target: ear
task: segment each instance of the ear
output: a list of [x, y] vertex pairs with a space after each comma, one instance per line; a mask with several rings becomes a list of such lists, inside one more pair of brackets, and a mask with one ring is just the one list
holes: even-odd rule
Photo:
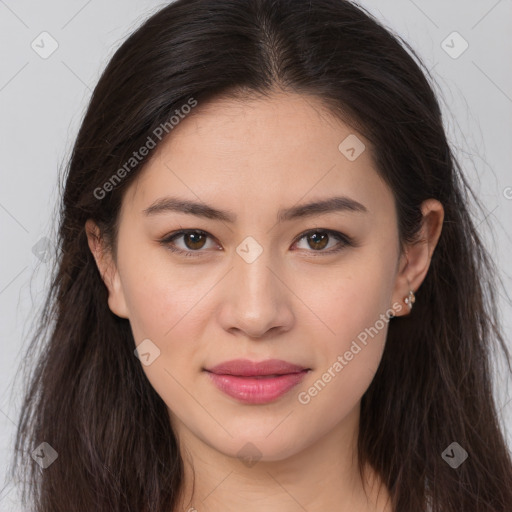
[[421, 209], [423, 217], [422, 225], [417, 240], [411, 243], [406, 245], [399, 261], [399, 268], [395, 283], [395, 287], [393, 293], [393, 304], [398, 303], [402, 307], [394, 309], [394, 316], [403, 316], [408, 314], [410, 309], [404, 300], [408, 296], [410, 291], [416, 292], [422, 283], [426, 276], [430, 265], [431, 259], [441, 234], [444, 217], [444, 210], [442, 204], [438, 201], [434, 199], [428, 199], [422, 203]]
[[113, 262], [111, 251], [105, 248], [104, 242], [99, 227], [91, 218], [86, 221], [85, 228], [89, 247], [93, 255], [101, 277], [108, 290], [108, 306], [113, 313], [122, 318], [128, 318], [128, 312], [118, 270], [114, 261]]

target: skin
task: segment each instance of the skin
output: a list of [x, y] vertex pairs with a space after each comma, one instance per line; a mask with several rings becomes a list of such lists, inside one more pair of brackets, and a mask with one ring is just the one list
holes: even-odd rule
[[[178, 439], [185, 465], [185, 483], [178, 510], [223, 511], [391, 511], [388, 491], [372, 468], [367, 468], [367, 496], [357, 470], [357, 441], [361, 398], [372, 381], [384, 349], [388, 322], [308, 404], [300, 404], [297, 394], [308, 390], [350, 347], [353, 340], [391, 308], [397, 317], [409, 313], [403, 299], [423, 282], [442, 228], [443, 208], [433, 198], [422, 205], [424, 220], [420, 243], [408, 246], [400, 254], [396, 214], [392, 192], [377, 174], [368, 140], [344, 123], [330, 116], [315, 98], [277, 92], [269, 98], [248, 100], [221, 99], [196, 107], [155, 151], [139, 176], [126, 190], [121, 209], [116, 259], [105, 250], [98, 228], [90, 219], [86, 225], [90, 247], [109, 292], [108, 306], [115, 314], [130, 321], [136, 345], [149, 338], [161, 352], [149, 366], [142, 366], [152, 386], [167, 404], [172, 427]], [[259, 361], [275, 357], [312, 369], [301, 384], [277, 400], [265, 405], [245, 405], [216, 389], [203, 369], [236, 357]], [[237, 221], [231, 223], [170, 211], [148, 216], [142, 211], [166, 194], [200, 202], [234, 213]], [[362, 203], [368, 212], [337, 211], [276, 223], [277, 210], [341, 194]], [[356, 246], [345, 245], [339, 253], [325, 253], [340, 242], [330, 237], [327, 248], [302, 234], [313, 229], [335, 230], [355, 239]], [[176, 248], [196, 250], [196, 257], [186, 257], [172, 252], [158, 241], [181, 228], [203, 230], [210, 236], [199, 241], [182, 236], [174, 241]], [[338, 149], [340, 142], [354, 132], [367, 147], [356, 160], [350, 162]], [[250, 235], [264, 250], [256, 260], [248, 264], [235, 250]], [[250, 468], [238, 453], [249, 442], [257, 448], [260, 458]], [[192, 491], [192, 470], [195, 475], [195, 487]]]

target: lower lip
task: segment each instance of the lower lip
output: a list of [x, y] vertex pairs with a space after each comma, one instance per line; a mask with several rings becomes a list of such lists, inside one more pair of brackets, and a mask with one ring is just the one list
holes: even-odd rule
[[228, 395], [242, 402], [250, 404], [264, 404], [276, 400], [301, 382], [309, 370], [304, 370], [300, 372], [282, 375], [274, 377], [269, 377], [259, 378], [217, 374], [207, 372], [216, 387]]

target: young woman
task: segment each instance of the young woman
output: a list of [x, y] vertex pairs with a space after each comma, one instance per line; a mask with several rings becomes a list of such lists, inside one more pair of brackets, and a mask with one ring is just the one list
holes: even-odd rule
[[34, 511], [242, 511], [505, 512], [512, 508], [512, 464], [492, 395], [491, 352], [497, 346], [511, 362], [496, 316], [493, 266], [470, 216], [470, 192], [445, 136], [438, 102], [414, 53], [361, 8], [345, 0], [177, 0], [151, 17], [117, 50], [96, 87], [76, 141], [66, 177], [61, 213], [58, 264], [32, 351], [41, 348], [24, 403], [16, 444], [16, 467], [27, 472], [25, 495]]

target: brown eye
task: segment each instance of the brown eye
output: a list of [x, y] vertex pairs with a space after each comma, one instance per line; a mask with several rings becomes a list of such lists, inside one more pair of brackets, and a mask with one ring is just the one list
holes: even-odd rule
[[187, 249], [195, 250], [200, 249], [204, 246], [206, 240], [206, 236], [202, 233], [198, 232], [192, 232], [190, 233], [185, 233], [183, 236], [183, 240], [185, 245]]
[[[184, 230], [173, 233], [159, 242], [173, 252], [181, 254], [185, 256], [199, 256], [215, 245], [211, 239], [211, 237], [208, 233], [198, 230]], [[208, 239], [213, 246], [208, 247]]]
[[297, 244], [305, 240], [307, 247], [299, 247], [299, 249], [304, 249], [308, 252], [313, 253], [317, 252], [321, 254], [331, 254], [342, 250], [348, 246], [353, 246], [354, 244], [351, 238], [339, 232], [325, 229], [317, 229], [302, 234], [298, 239]]
[[[159, 242], [171, 251], [187, 257], [200, 256], [209, 249], [214, 249], [219, 250], [218, 245], [216, 248], [212, 237], [206, 232], [199, 230], [183, 230], [173, 233]], [[313, 253], [319, 253], [319, 255], [327, 255], [339, 252], [349, 246], [355, 245], [352, 239], [346, 235], [336, 231], [324, 229], [317, 229], [302, 234], [297, 240], [296, 244], [305, 240], [308, 247], [302, 247], [306, 252]], [[208, 239], [214, 245], [208, 246]]]
[[309, 245], [312, 249], [319, 250], [324, 249], [327, 245], [329, 240], [329, 236], [324, 232], [315, 232], [306, 236]]

